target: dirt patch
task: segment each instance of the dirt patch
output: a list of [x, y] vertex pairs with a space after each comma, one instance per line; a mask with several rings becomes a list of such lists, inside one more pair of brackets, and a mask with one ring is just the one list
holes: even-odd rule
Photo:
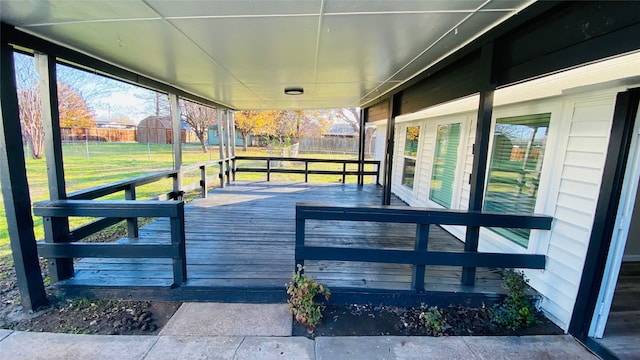
[[[10, 257], [5, 257], [0, 260], [0, 296], [2, 300], [0, 304], [0, 328], [27, 331], [67, 333], [97, 334], [150, 335], [157, 334], [179, 307], [181, 303], [177, 302], [121, 301], [113, 300], [65, 299], [57, 298], [47, 291], [50, 304], [46, 307], [34, 313], [25, 312], [21, 306], [15, 271]], [[46, 261], [40, 260], [44, 278], [47, 270]]]
[[310, 334], [304, 326], [298, 323], [293, 324], [293, 335], [314, 338], [318, 336], [431, 336], [435, 335], [452, 336], [481, 336], [485, 335], [496, 336], [551, 335], [565, 333], [543, 315], [538, 314], [536, 323], [529, 327], [516, 330], [510, 330], [498, 328], [489, 321], [490, 315], [490, 308], [475, 308], [460, 306], [453, 306], [440, 309], [442, 316], [442, 331], [438, 334], [434, 334], [431, 330], [424, 326], [424, 320], [419, 316], [426, 310], [418, 307], [379, 306], [361, 305], [327, 305], [324, 312], [323, 319], [319, 326]]

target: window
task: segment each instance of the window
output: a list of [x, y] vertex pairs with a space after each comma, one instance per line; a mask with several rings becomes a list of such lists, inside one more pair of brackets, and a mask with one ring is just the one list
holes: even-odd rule
[[410, 126], [406, 128], [404, 152], [404, 160], [402, 176], [402, 185], [407, 187], [413, 189], [414, 178], [415, 174], [416, 161], [418, 149], [419, 140], [420, 126]]
[[458, 153], [458, 147], [460, 140], [460, 133], [461, 123], [454, 123], [456, 124], [438, 125], [434, 153], [433, 170], [432, 172], [429, 199], [447, 208], [451, 208], [451, 200], [452, 200]]
[[[537, 197], [540, 177], [551, 113], [497, 119], [493, 143], [486, 193], [484, 203], [484, 210], [513, 214], [533, 214]], [[528, 247], [530, 229], [506, 229], [490, 229], [523, 247]]]

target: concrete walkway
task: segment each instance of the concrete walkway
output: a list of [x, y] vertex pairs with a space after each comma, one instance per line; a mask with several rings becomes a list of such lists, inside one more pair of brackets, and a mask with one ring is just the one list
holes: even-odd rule
[[314, 340], [291, 336], [291, 320], [286, 305], [229, 304], [209, 303], [184, 303], [158, 336], [80, 335], [23, 332], [0, 330], [0, 359], [129, 359], [312, 359], [322, 360], [427, 359], [592, 359], [596, 358], [569, 336], [481, 337], [319, 337]]

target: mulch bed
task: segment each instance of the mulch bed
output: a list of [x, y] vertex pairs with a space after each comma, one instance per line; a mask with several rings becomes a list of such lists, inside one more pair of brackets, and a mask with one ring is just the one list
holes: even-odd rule
[[[421, 325], [420, 316], [424, 309], [416, 307], [380, 306], [362, 305], [326, 305], [322, 321], [310, 334], [305, 326], [295, 322], [293, 326], [293, 335], [314, 338], [318, 336], [434, 336], [429, 330]], [[549, 335], [565, 333], [549, 320], [538, 313], [538, 321], [530, 327], [516, 330], [501, 329], [489, 322], [490, 308], [474, 308], [461, 306], [453, 307], [441, 308], [444, 324], [443, 336], [480, 336], [484, 335], [497, 336]]]

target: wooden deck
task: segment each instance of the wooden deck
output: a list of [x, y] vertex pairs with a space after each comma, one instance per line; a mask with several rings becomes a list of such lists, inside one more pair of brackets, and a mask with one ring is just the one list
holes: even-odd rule
[[[176, 289], [170, 289], [172, 278], [171, 260], [166, 259], [81, 259], [75, 265], [76, 272], [74, 277], [59, 284], [57, 288], [79, 294], [98, 294], [102, 296], [183, 300], [203, 300], [232, 298], [236, 301], [277, 301], [285, 299], [284, 284], [289, 281], [294, 268], [295, 214], [295, 202], [312, 202], [345, 205], [380, 205], [382, 189], [371, 184], [358, 189], [357, 185], [256, 182], [236, 182], [230, 186], [212, 191], [208, 198], [194, 200], [185, 207], [187, 270], [188, 282]], [[350, 247], [365, 247], [395, 249], [413, 249], [415, 240], [416, 225], [331, 221], [307, 221], [307, 245], [329, 244]], [[412, 267], [407, 265], [326, 261], [306, 261], [306, 272], [333, 289], [354, 288], [363, 291], [381, 289], [390, 293], [410, 290]], [[494, 270], [478, 268], [476, 286], [460, 285], [461, 267], [427, 267], [425, 278], [425, 291], [453, 294], [462, 292], [494, 296], [503, 292], [500, 276]], [[170, 241], [168, 219], [160, 219], [140, 229], [139, 240], [122, 239], [121, 242], [166, 243]], [[429, 250], [463, 251], [463, 244], [438, 227], [431, 226]], [[400, 200], [394, 198], [394, 205], [404, 205]]]

